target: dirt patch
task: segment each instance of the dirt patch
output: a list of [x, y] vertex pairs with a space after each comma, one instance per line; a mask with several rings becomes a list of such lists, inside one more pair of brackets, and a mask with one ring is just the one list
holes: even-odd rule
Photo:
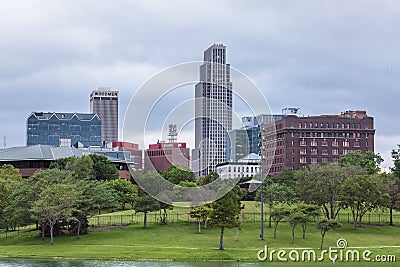
[[90, 232], [105, 231], [107, 230], [120, 229], [126, 228], [128, 225], [120, 225], [116, 226], [106, 226], [90, 227], [89, 230]]

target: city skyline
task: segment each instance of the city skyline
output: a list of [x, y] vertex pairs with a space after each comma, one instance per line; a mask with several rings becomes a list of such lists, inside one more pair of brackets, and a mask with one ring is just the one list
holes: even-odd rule
[[[3, 1], [0, 33], [4, 36], [0, 49], [3, 59], [0, 65], [0, 85], [1, 89], [0, 105], [1, 141], [5, 135], [7, 147], [25, 145], [26, 120], [31, 111], [88, 113], [87, 96], [91, 90], [100, 86], [110, 86], [120, 91], [120, 131], [122, 126], [124, 112], [132, 96], [144, 81], [166, 67], [188, 61], [202, 61], [198, 54], [213, 43], [223, 43], [229, 48], [229, 62], [253, 80], [261, 89], [268, 100], [274, 113], [279, 113], [284, 107], [300, 107], [304, 115], [333, 114], [346, 110], [365, 110], [375, 118], [376, 138], [375, 151], [383, 155], [385, 159], [384, 166], [391, 165], [390, 150], [395, 149], [400, 141], [400, 130], [396, 108], [400, 93], [398, 89], [400, 65], [398, 58], [400, 43], [396, 27], [400, 21], [395, 11], [399, 9], [400, 3], [389, 1], [370, 1], [343, 3], [332, 1], [306, 1], [299, 3], [281, 1], [255, 2], [187, 2], [169, 1], [168, 5], [161, 1], [143, 2], [122, 2], [117, 7], [111, 3], [60, 1], [52, 4], [46, 1], [23, 2]], [[177, 137], [179, 141], [187, 141], [189, 146], [193, 147], [192, 133]], [[218, 18], [219, 26], [215, 27], [215, 21], [203, 19], [203, 13]], [[149, 139], [153, 142], [160, 138], [157, 131]], [[98, 19], [103, 17], [114, 18], [110, 20]]]

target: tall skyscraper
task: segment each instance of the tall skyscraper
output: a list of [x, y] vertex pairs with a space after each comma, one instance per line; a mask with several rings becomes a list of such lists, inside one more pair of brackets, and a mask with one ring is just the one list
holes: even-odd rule
[[221, 44], [214, 44], [204, 51], [204, 62], [200, 67], [200, 81], [195, 87], [195, 95], [196, 99], [195, 106], [195, 148], [193, 152], [193, 156], [195, 167], [192, 163], [192, 167], [197, 175], [206, 175], [211, 171], [215, 171], [217, 164], [225, 162], [226, 154], [226, 144], [227, 132], [232, 129], [232, 84], [230, 80], [230, 65], [226, 63], [226, 47]]
[[102, 135], [102, 142], [109, 142], [118, 141], [118, 91], [112, 90], [108, 87], [99, 87], [98, 89], [91, 92], [90, 97], [90, 112], [98, 114], [100, 116], [102, 123], [101, 133]]

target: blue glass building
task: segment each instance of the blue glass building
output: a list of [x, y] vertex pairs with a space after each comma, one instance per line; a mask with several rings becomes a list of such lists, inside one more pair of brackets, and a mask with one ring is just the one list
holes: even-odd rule
[[77, 145], [85, 147], [102, 145], [101, 136], [101, 120], [97, 114], [68, 113], [32, 112], [27, 119], [27, 146], [39, 145], [62, 146], [72, 146]]

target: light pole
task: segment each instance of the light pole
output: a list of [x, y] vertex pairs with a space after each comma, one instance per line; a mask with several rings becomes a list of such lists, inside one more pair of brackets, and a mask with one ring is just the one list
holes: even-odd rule
[[263, 174], [263, 149], [261, 131], [261, 126], [260, 128], [259, 136], [260, 140], [258, 144], [258, 145], [260, 149], [260, 167], [261, 189], [260, 193], [261, 209], [261, 225], [260, 240], [264, 240], [264, 204], [263, 181], [264, 183]]

